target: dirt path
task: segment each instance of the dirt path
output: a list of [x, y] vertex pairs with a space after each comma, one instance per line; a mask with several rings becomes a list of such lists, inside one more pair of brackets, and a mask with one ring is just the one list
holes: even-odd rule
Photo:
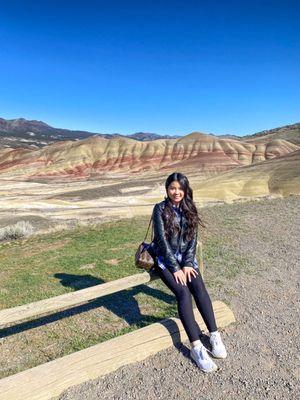
[[[237, 204], [228, 206], [228, 211], [232, 217], [238, 217], [244, 224], [240, 234], [233, 233], [237, 252], [246, 253], [252, 256], [253, 264], [251, 273], [242, 272], [226, 285], [209, 290], [212, 300], [220, 299], [229, 303], [237, 319], [237, 323], [225, 329], [222, 335], [229, 354], [226, 360], [216, 360], [220, 370], [212, 374], [203, 374], [189, 358], [189, 342], [184, 342], [178, 350], [173, 347], [160, 352], [142, 362], [123, 367], [107, 376], [71, 388], [60, 396], [60, 400], [129, 399], [145, 399], [149, 400], [164, 399], [215, 399], [295, 399], [299, 397], [299, 301], [300, 219], [300, 198], [295, 196], [284, 199], [277, 199], [266, 202], [254, 202], [243, 204], [242, 208]], [[203, 336], [204, 343], [208, 347], [208, 336]], [[210, 212], [216, 213], [217, 209]]]

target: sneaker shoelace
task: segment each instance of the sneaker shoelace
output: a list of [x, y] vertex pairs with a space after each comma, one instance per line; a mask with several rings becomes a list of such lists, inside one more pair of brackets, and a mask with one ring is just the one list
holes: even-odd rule
[[221, 345], [222, 343], [221, 339], [219, 335], [213, 335], [210, 337], [211, 339], [212, 344], [217, 345]]
[[199, 348], [197, 348], [197, 352], [203, 360], [208, 360], [210, 359], [208, 354], [207, 352], [209, 351], [204, 345]]

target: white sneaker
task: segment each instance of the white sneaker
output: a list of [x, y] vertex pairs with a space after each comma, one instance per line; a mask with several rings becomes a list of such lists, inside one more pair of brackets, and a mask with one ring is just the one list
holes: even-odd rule
[[218, 369], [218, 367], [214, 362], [208, 355], [206, 347], [201, 343], [201, 344], [191, 348], [190, 353], [191, 358], [195, 361], [198, 367], [204, 372], [212, 372]]
[[217, 331], [210, 334], [210, 343], [212, 347], [212, 351], [209, 352], [215, 357], [218, 358], [226, 358], [227, 356], [227, 352], [225, 347], [223, 343], [219, 332]]

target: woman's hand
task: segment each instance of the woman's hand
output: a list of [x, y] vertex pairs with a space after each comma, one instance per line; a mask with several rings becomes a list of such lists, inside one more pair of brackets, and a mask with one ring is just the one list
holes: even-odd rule
[[182, 270], [181, 268], [180, 270], [173, 273], [174, 276], [177, 283], [181, 283], [186, 286], [187, 286], [186, 281], [186, 277], [183, 271]]
[[185, 266], [184, 265], [183, 269], [182, 269], [185, 275], [185, 277], [187, 277], [189, 281], [190, 282], [191, 282], [192, 274], [195, 278], [198, 273], [193, 267]]

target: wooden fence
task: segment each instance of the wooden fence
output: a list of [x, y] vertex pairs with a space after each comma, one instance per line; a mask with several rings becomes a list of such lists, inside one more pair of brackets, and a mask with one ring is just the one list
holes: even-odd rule
[[[182, 342], [188, 339], [180, 319], [176, 318], [169, 318], [99, 344], [7, 377], [0, 380], [0, 400], [47, 400], [54, 399], [71, 386], [76, 385], [112, 372], [124, 365], [140, 361], [164, 349]], [[34, 318], [61, 311], [103, 296], [146, 283], [158, 278], [158, 274], [145, 272], [131, 276], [51, 298], [20, 306], [0, 311], [0, 327], [2, 328]], [[214, 301], [213, 306], [218, 328], [222, 329], [235, 321], [235, 317], [229, 307], [221, 301]], [[194, 307], [195, 318], [202, 330], [206, 329], [204, 322], [197, 309]]]

